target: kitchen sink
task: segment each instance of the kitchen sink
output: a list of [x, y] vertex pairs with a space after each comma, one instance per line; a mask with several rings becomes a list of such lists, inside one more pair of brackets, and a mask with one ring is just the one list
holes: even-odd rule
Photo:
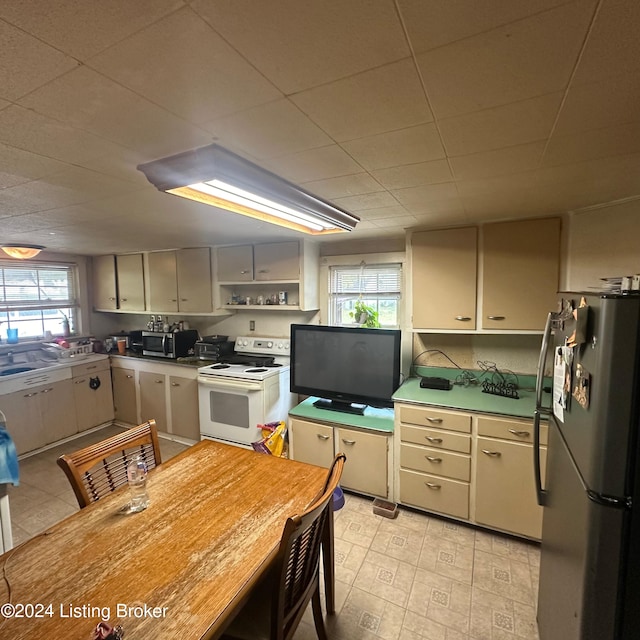
[[26, 366], [17, 366], [15, 367], [8, 368], [0, 371], [0, 376], [5, 376], [32, 371], [36, 369], [36, 367]]

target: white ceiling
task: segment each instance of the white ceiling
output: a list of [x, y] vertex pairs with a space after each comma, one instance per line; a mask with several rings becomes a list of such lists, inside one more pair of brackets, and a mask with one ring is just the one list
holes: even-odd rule
[[221, 244], [292, 237], [297, 234], [156, 191], [136, 168], [137, 164], [215, 142], [332, 201], [362, 218], [350, 239], [403, 236], [405, 228], [452, 225], [559, 213], [640, 196], [640, 2], [634, 0], [295, 0], [1, 0], [0, 5], [0, 242], [19, 241], [44, 244], [53, 251], [92, 254]]

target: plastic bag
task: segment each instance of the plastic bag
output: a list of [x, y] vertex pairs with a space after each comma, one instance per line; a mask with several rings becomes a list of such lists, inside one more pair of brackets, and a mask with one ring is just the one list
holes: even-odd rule
[[280, 457], [288, 457], [288, 449], [286, 439], [287, 430], [285, 422], [281, 421], [257, 426], [262, 430], [262, 439], [251, 444], [255, 451]]

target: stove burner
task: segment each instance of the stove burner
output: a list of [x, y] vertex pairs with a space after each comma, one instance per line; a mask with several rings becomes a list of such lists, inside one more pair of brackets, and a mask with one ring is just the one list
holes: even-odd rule
[[261, 373], [267, 371], [268, 369], [264, 367], [261, 367], [257, 368], [250, 368], [246, 370], [246, 373]]
[[230, 368], [230, 365], [228, 364], [216, 364], [209, 367], [212, 369], [218, 370], [219, 369], [225, 369]]

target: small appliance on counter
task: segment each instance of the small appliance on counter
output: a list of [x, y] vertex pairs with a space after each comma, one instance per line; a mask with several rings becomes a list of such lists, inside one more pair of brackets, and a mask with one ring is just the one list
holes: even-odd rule
[[195, 344], [199, 338], [198, 330], [190, 329], [188, 330], [178, 331], [165, 333], [165, 332], [142, 331], [142, 355], [154, 356], [174, 359], [194, 355]]
[[228, 340], [228, 336], [223, 336], [214, 335], [210, 336], [205, 336], [195, 343], [195, 355], [199, 360], [208, 361], [217, 361], [224, 357], [232, 354], [234, 350], [234, 342]]

